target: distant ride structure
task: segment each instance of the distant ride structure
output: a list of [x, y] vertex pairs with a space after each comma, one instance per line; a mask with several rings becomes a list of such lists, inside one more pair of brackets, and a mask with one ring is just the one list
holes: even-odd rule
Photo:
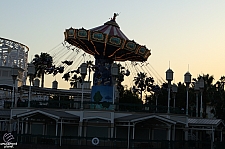
[[116, 21], [117, 13], [114, 13], [114, 17], [102, 25], [88, 30], [83, 28], [78, 29], [72, 28], [66, 29], [64, 33], [65, 37], [65, 41], [74, 46], [81, 49], [87, 53], [94, 56], [95, 60], [95, 70], [93, 78], [92, 97], [91, 96], [92, 101], [101, 102], [114, 102], [115, 98], [116, 98], [114, 94], [115, 90], [116, 80], [116, 74], [111, 70], [117, 66], [115, 62], [119, 61], [123, 62], [126, 61], [143, 62], [147, 61], [148, 57], [151, 55], [151, 51], [145, 46], [137, 43], [133, 40], [131, 40], [121, 31], [119, 26]]
[[26, 85], [27, 71], [27, 64], [29, 47], [25, 45], [16, 41], [0, 37], [0, 108], [2, 108], [5, 100], [8, 100], [16, 102], [17, 98], [16, 96], [17, 96], [18, 87], [23, 86], [21, 85]]
[[28, 46], [25, 45], [16, 41], [14, 41], [9, 39], [1, 38], [0, 36], [0, 76], [1, 84], [12, 85], [11, 67], [16, 66], [18, 70], [17, 85], [17, 86], [21, 86], [26, 84], [27, 71], [27, 67], [28, 53], [29, 49]]

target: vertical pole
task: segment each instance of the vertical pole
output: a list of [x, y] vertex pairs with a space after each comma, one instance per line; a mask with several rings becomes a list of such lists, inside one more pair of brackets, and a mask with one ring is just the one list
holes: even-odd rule
[[214, 133], [213, 126], [212, 126], [211, 139], [211, 149], [214, 149], [213, 145], [214, 143]]
[[15, 82], [13, 78], [13, 89], [12, 100], [11, 107], [13, 108], [14, 103], [15, 91]]
[[151, 129], [151, 140], [154, 140], [154, 129]]
[[55, 140], [55, 144], [57, 144], [58, 140], [58, 136], [57, 138], [58, 134], [58, 120], [56, 120], [56, 124], [55, 133], [56, 139]]
[[115, 86], [113, 81], [113, 104], [114, 106], [115, 98]]
[[24, 121], [22, 119], [21, 126], [21, 134], [25, 133], [24, 132]]
[[158, 94], [156, 94], [156, 113], [157, 111], [158, 99]]
[[135, 135], [135, 124], [133, 124], [133, 130], [132, 139], [134, 139]]
[[169, 142], [171, 139], [171, 126], [170, 125], [167, 132], [167, 136]]
[[212, 140], [214, 143], [214, 130], [212, 125]]
[[186, 91], [187, 96], [186, 103], [186, 116], [188, 116], [188, 92], [189, 88], [188, 85], [190, 84], [187, 84]]
[[175, 129], [175, 123], [173, 126], [173, 139], [172, 137], [173, 141], [175, 141], [176, 130]]
[[61, 118], [61, 122], [60, 133], [60, 147], [62, 144], [62, 120]]
[[28, 119], [26, 117], [25, 128], [25, 134], [29, 133], [28, 132], [28, 121], [27, 123]]
[[59, 135], [58, 134], [58, 121], [56, 119], [56, 125], [55, 136]]
[[82, 91], [81, 104], [81, 109], [83, 109], [83, 92], [84, 88], [83, 83], [84, 80], [82, 76]]
[[223, 140], [223, 135], [222, 130], [221, 128], [220, 137], [220, 142], [224, 141]]
[[17, 134], [19, 134], [19, 130], [20, 126], [19, 119], [17, 121]]
[[169, 80], [168, 82], [168, 110], [167, 112], [169, 115], [170, 111], [170, 86], [171, 82]]
[[42, 135], [45, 135], [46, 123], [42, 126], [43, 132], [42, 130]]
[[114, 123], [111, 123], [111, 128], [110, 126], [111, 133], [110, 131], [111, 135], [111, 138], [113, 138], [114, 127]]
[[59, 94], [59, 109], [61, 104], [60, 103], [61, 98], [60, 100], [60, 98], [61, 96]]
[[130, 141], [130, 121], [128, 124], [128, 141], [127, 148], [129, 149]]
[[196, 92], [196, 117], [200, 116], [198, 114], [198, 92]]
[[30, 108], [30, 104], [31, 96], [31, 75], [30, 78], [30, 82], [29, 91], [28, 104], [28, 108]]
[[201, 104], [200, 102], [201, 106], [200, 109], [201, 107], [200, 112], [200, 116], [202, 119], [203, 115], [203, 107], [202, 103], [203, 105], [202, 101], [202, 97], [203, 91], [201, 89]]
[[79, 125], [79, 129], [77, 130], [79, 130], [78, 134], [79, 132], [78, 136], [81, 137], [82, 136], [82, 132], [83, 122], [83, 116], [84, 112], [82, 111], [80, 111], [80, 118]]
[[115, 139], [117, 136], [117, 128], [116, 126], [114, 132], [115, 130]]
[[174, 105], [173, 106], [175, 110], [175, 103], [176, 99], [175, 101], [176, 97], [174, 94]]

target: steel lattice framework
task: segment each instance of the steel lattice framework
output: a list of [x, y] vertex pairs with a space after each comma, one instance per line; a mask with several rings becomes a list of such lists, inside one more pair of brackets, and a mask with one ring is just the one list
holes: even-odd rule
[[25, 81], [26, 83], [27, 71], [27, 64], [28, 54], [29, 48], [25, 45], [18, 42], [3, 38], [0, 37], [0, 66], [1, 68], [8, 67], [13, 67], [11, 66], [16, 65], [20, 68], [24, 70], [22, 76], [20, 76], [24, 85]]

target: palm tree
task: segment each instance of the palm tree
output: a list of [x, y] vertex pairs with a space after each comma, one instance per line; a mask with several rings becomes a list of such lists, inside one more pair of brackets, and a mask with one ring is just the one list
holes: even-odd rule
[[53, 67], [53, 60], [51, 56], [47, 53], [41, 53], [40, 55], [36, 54], [34, 60], [33, 58], [32, 62], [35, 66], [35, 77], [37, 77], [41, 78], [41, 86], [43, 89], [44, 85], [44, 76], [47, 72], [47, 70]]
[[146, 73], [141, 72], [137, 74], [137, 77], [134, 77], [135, 85], [140, 92], [141, 96], [141, 100], [142, 98], [142, 92], [144, 91], [151, 92], [153, 87], [154, 87], [153, 82], [154, 84], [154, 79], [151, 77], [147, 77]]
[[77, 81], [80, 81], [81, 83], [82, 80], [80, 75], [78, 78], [77, 74], [73, 74], [75, 75], [70, 79], [70, 82], [71, 88], [76, 88], [77, 86]]
[[225, 118], [225, 94], [224, 87], [225, 77], [223, 76], [221, 76], [221, 78], [216, 83], [214, 86], [215, 89], [213, 99], [211, 102], [211, 106], [215, 107], [210, 111], [214, 114], [214, 117], [219, 118], [224, 120]]

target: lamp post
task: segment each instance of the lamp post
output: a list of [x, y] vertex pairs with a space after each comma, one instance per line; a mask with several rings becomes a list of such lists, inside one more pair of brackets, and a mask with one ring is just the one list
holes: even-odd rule
[[87, 64], [86, 63], [82, 63], [80, 67], [80, 71], [82, 80], [81, 86], [82, 84], [82, 91], [81, 104], [81, 109], [83, 109], [83, 95], [84, 83], [83, 85], [85, 77], [87, 74]]
[[175, 104], [176, 98], [175, 100], [177, 91], [177, 85], [175, 83], [172, 85], [172, 89], [174, 101], [173, 106], [175, 110]]
[[29, 63], [28, 66], [28, 71], [27, 75], [29, 76], [29, 80], [30, 84], [29, 89], [28, 105], [28, 107], [30, 107], [31, 95], [31, 84], [33, 81], [34, 76], [35, 72], [35, 65], [31, 63]]
[[204, 87], [204, 80], [202, 76], [199, 81], [199, 86], [201, 94], [201, 101], [200, 105], [201, 103], [200, 108], [200, 116], [202, 119], [203, 115], [203, 104], [202, 106], [203, 102], [202, 104], [202, 99]]
[[17, 78], [18, 74], [18, 69], [17, 65], [13, 65], [11, 72], [11, 74], [13, 81], [13, 94], [11, 107], [13, 108], [13, 106], [14, 106], [16, 102], [15, 101], [15, 82]]
[[173, 79], [173, 71], [169, 68], [166, 72], [166, 79], [168, 82], [168, 108], [167, 112], [169, 115], [170, 111], [170, 92], [171, 82]]
[[185, 128], [186, 126], [185, 135], [185, 140], [188, 141], [188, 97], [189, 85], [191, 82], [191, 75], [188, 71], [187, 73], [185, 73], [184, 77], [184, 81], [186, 84], [187, 97], [186, 102], [186, 125]]
[[186, 114], [188, 117], [188, 97], [189, 85], [191, 82], [191, 75], [188, 71], [187, 73], [185, 73], [184, 77], [184, 81], [186, 84], [187, 97], [186, 104]]
[[198, 102], [199, 88], [199, 81], [196, 81], [195, 84], [194, 88], [196, 95], [196, 117], [200, 116], [198, 114]]
[[115, 101], [115, 88], [116, 80], [116, 76], [118, 76], [119, 70], [119, 68], [117, 64], [115, 63], [113, 63], [111, 67], [112, 82], [113, 88], [113, 105]]

